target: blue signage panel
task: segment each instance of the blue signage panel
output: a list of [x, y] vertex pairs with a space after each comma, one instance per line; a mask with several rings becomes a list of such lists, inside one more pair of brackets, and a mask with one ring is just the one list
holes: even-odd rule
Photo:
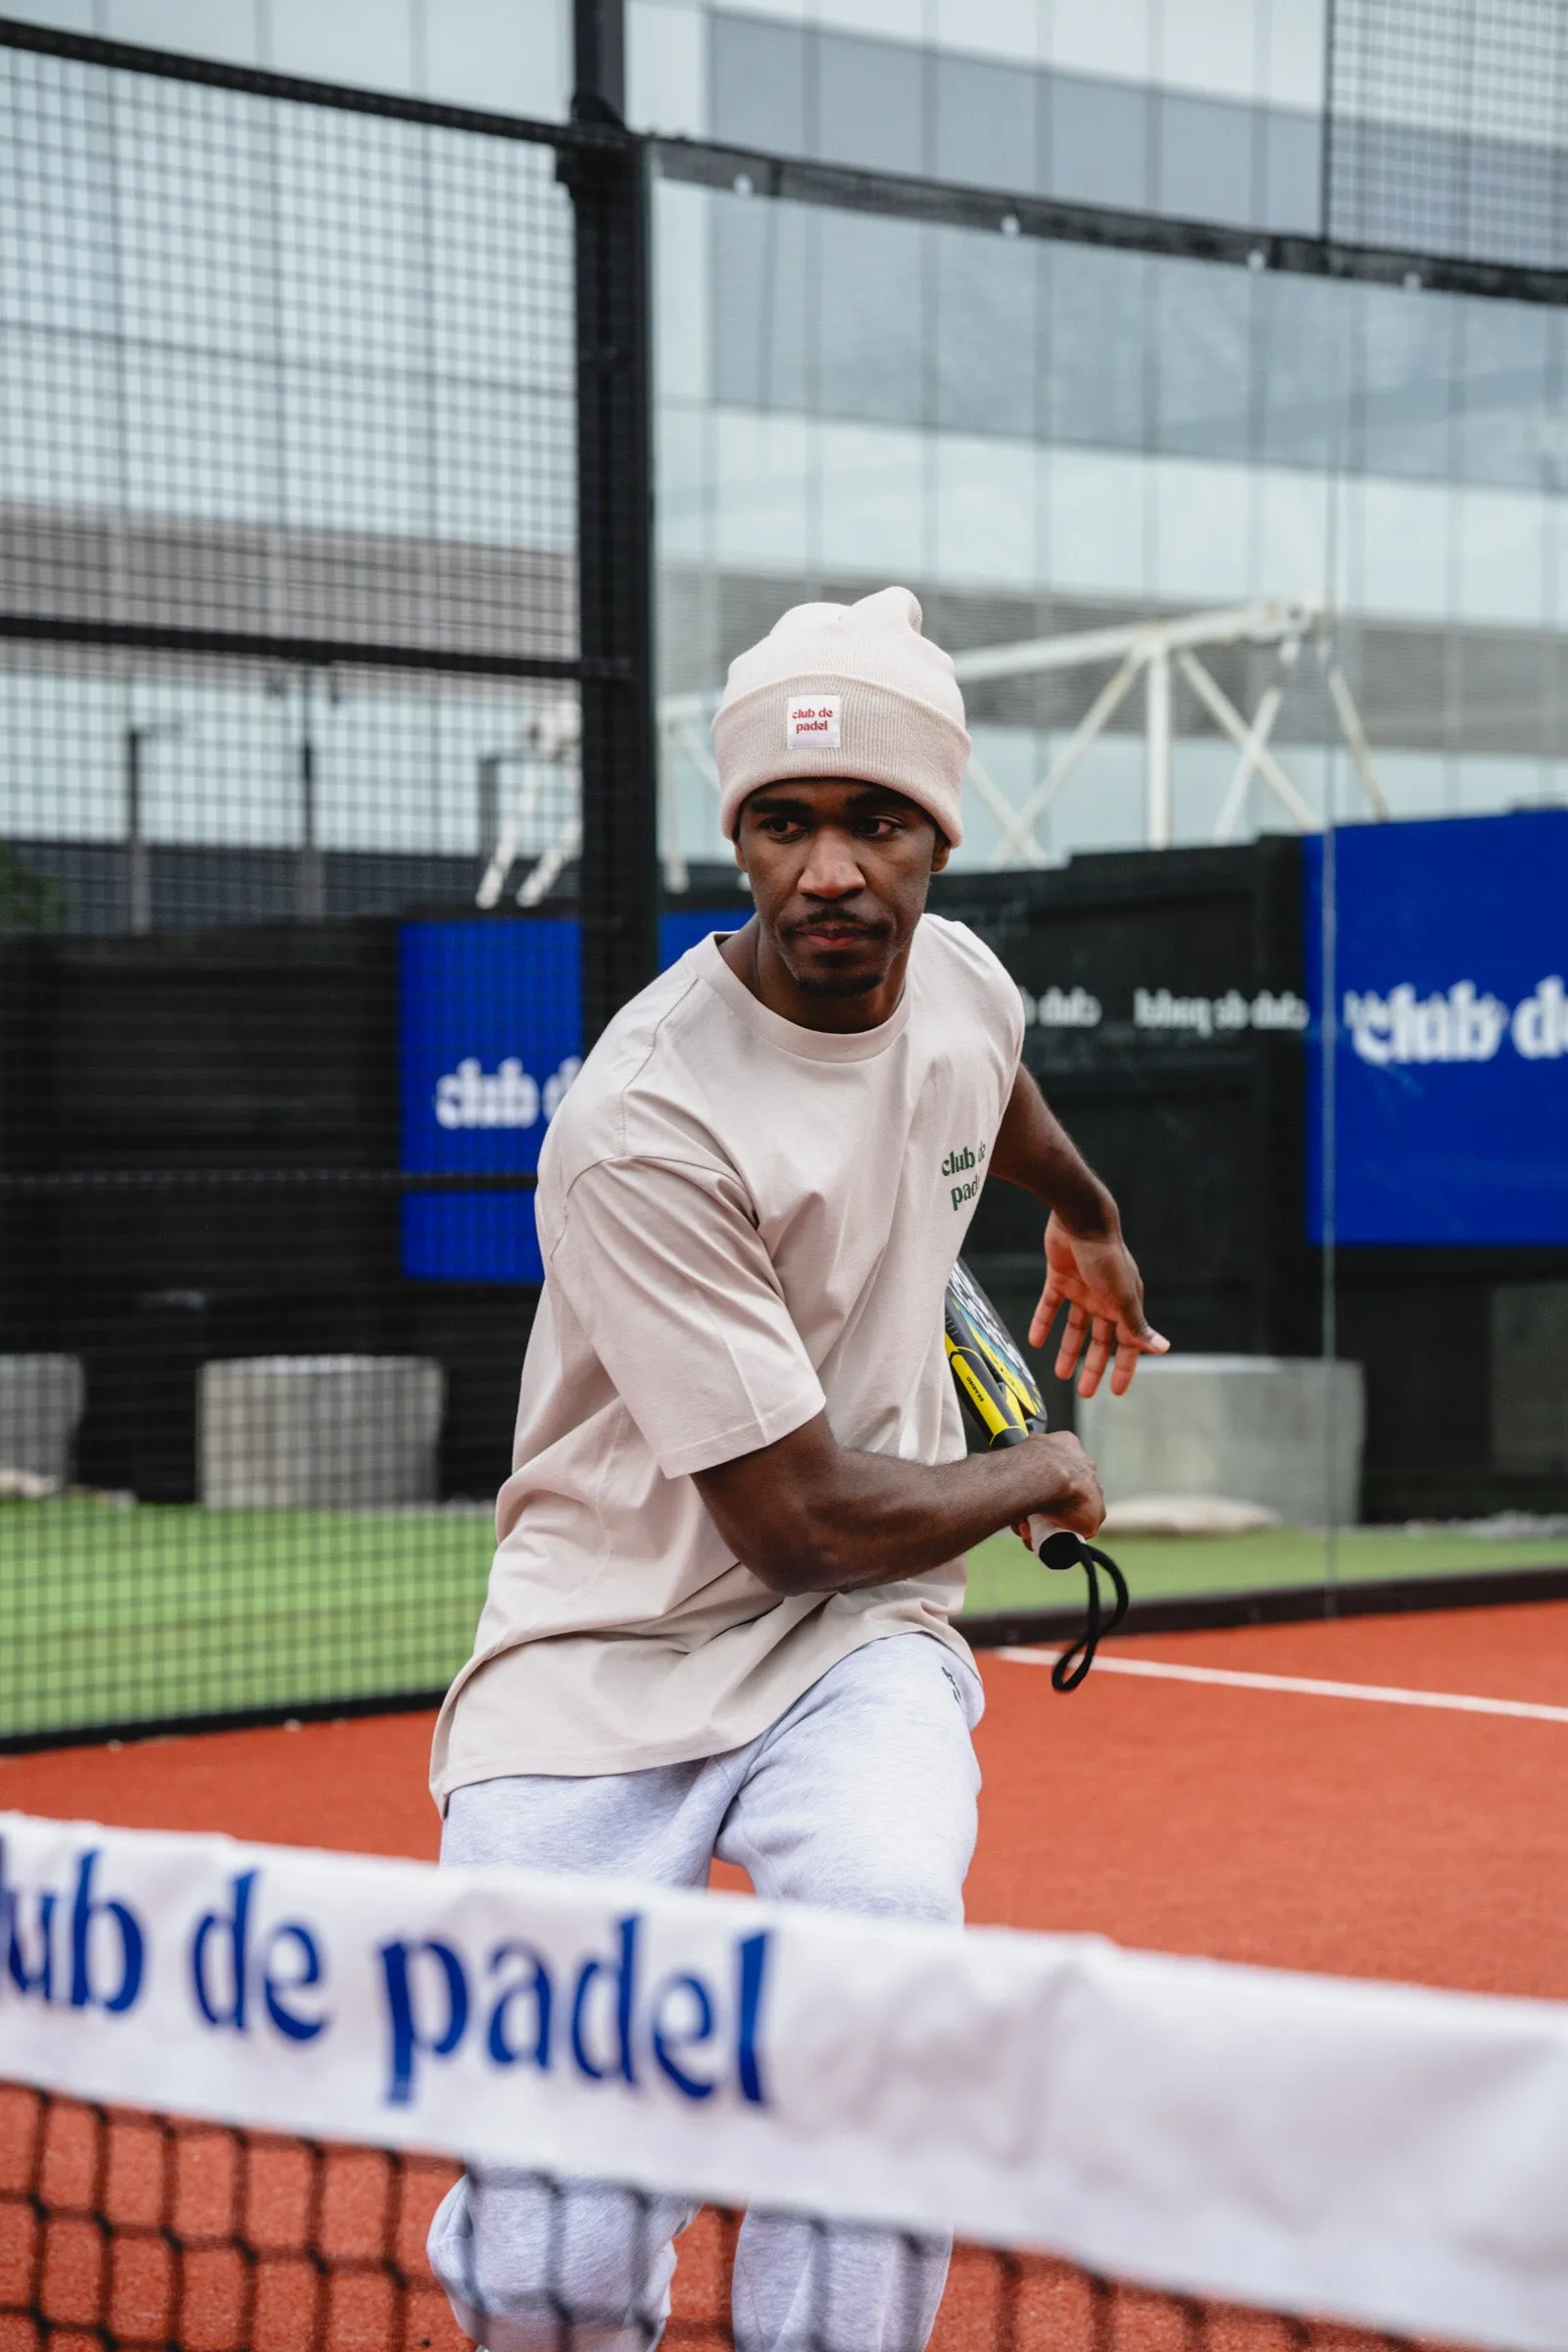
[[732, 915], [716, 915], [710, 911], [684, 909], [664, 913], [660, 920], [661, 968], [667, 968], [709, 934], [720, 928], [727, 932], [740, 928], [749, 916], [749, 906], [744, 905]]
[[[1355, 826], [1336, 836], [1335, 1222], [1338, 1239], [1348, 1244], [1493, 1245], [1568, 1243], [1568, 808], [1493, 817]], [[1312, 1240], [1322, 1240], [1323, 842], [1305, 842], [1307, 978], [1313, 1016], [1308, 1041], [1309, 1221]]]
[[[510, 1173], [533, 1171], [550, 1121], [580, 1066], [581, 1027], [578, 924], [573, 917], [521, 917], [512, 920], [464, 919], [404, 925], [400, 939], [400, 1039], [402, 1168], [416, 1174]], [[497, 1283], [537, 1283], [543, 1279], [531, 1193], [443, 1191], [409, 1194], [403, 1202], [403, 1267], [416, 1279]], [[660, 948], [666, 966], [715, 926], [712, 915], [683, 910], [662, 919]]]

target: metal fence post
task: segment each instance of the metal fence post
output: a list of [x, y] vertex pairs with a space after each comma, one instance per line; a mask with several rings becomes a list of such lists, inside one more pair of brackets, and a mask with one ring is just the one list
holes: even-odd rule
[[149, 729], [133, 725], [126, 728], [123, 737], [123, 832], [125, 855], [126, 927], [135, 934], [151, 930], [150, 863], [144, 829], [143, 791], [143, 750]]
[[312, 671], [301, 672], [301, 731], [297, 751], [297, 773], [299, 789], [300, 849], [297, 872], [296, 903], [298, 920], [318, 923], [324, 915], [323, 870], [318, 840], [318, 809], [317, 745], [314, 727]]
[[146, 749], [153, 741], [178, 736], [182, 727], [178, 720], [127, 725], [122, 735], [122, 826], [125, 860], [125, 893], [126, 926], [132, 933], [145, 934], [153, 928], [152, 868], [146, 826]]
[[577, 345], [579, 595], [582, 688], [580, 908], [584, 1045], [591, 1045], [616, 1009], [654, 977], [658, 968], [657, 760], [653, 695], [652, 574], [651, 338], [649, 296], [647, 144], [624, 129], [623, 0], [576, 0], [574, 122], [599, 132], [561, 158], [574, 205]]
[[1151, 849], [1169, 849], [1173, 836], [1172, 775], [1172, 721], [1170, 655], [1162, 644], [1152, 655], [1146, 667], [1147, 719], [1146, 840]]

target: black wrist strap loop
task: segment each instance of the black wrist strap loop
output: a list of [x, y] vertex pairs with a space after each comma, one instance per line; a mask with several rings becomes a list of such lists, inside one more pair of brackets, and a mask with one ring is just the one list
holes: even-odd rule
[[[1041, 1547], [1041, 1557], [1053, 1570], [1081, 1564], [1087, 1577], [1086, 1626], [1082, 1636], [1056, 1658], [1050, 1677], [1057, 1693], [1067, 1694], [1079, 1688], [1092, 1668], [1101, 1638], [1115, 1631], [1125, 1616], [1129, 1600], [1128, 1588], [1119, 1567], [1107, 1554], [1067, 1531], [1054, 1531]], [[1099, 1575], [1102, 1570], [1108, 1577], [1114, 1598], [1108, 1615], [1102, 1615]]]

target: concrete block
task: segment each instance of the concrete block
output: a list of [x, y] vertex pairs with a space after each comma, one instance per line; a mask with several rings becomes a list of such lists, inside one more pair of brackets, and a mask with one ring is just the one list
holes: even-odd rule
[[340, 1355], [250, 1358], [208, 1362], [201, 1367], [198, 1401], [199, 1483], [202, 1502], [212, 1506], [342, 1509], [382, 1507], [433, 1501], [437, 1494], [437, 1449], [445, 1402], [445, 1372], [438, 1362], [424, 1358]]
[[86, 1383], [80, 1358], [65, 1353], [0, 1354], [0, 1470], [23, 1471], [62, 1488], [71, 1481], [76, 1432], [84, 1409]]
[[1233, 1497], [1274, 1511], [1289, 1525], [1321, 1526], [1325, 1521], [1327, 1486], [1325, 1464], [1330, 1430], [1334, 1435], [1332, 1505], [1337, 1524], [1353, 1524], [1358, 1514], [1364, 1417], [1363, 1375], [1356, 1363], [1237, 1355], [1177, 1354], [1142, 1360], [1128, 1395], [1114, 1398], [1107, 1385], [1077, 1407], [1079, 1437], [1098, 1467], [1108, 1504], [1149, 1496], [1201, 1495]]

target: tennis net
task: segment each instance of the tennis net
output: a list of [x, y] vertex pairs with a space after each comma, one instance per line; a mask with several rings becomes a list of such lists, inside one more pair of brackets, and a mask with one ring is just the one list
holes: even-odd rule
[[[343, 2146], [87, 2104], [15, 2086], [0, 2090], [0, 2346], [153, 2352], [464, 2352], [468, 2343], [430, 2269], [423, 2242], [436, 2207], [458, 2176], [455, 2165], [418, 2154]], [[922, 2233], [871, 2233], [824, 2216], [805, 2222], [807, 2296], [787, 2334], [753, 2332], [733, 2294], [740, 2212], [706, 2206], [680, 2238], [667, 2322], [661, 2294], [633, 2294], [612, 2310], [547, 2266], [536, 2292], [511, 2301], [497, 2344], [596, 2345], [618, 2320], [627, 2345], [666, 2345], [756, 2352], [919, 2352], [933, 2245]], [[932, 2352], [1348, 2352], [1402, 2339], [1130, 2286], [1040, 2253], [956, 2246], [931, 2339]], [[828, 2282], [846, 2240], [873, 2236], [887, 2246], [892, 2331], [859, 2332], [860, 2314], [835, 2309]], [[659, 2235], [658, 2200], [627, 2190], [617, 2215], [626, 2250], [653, 2258]], [[529, 2183], [564, 2219], [571, 2189], [539, 2174]], [[484, 2305], [475, 2279], [468, 2308]]]
[[1416, 2341], [1541, 2352], [1568, 2343], [1568, 2255], [1559, 2198], [1568, 2142], [1568, 2022], [1555, 2006], [1365, 1985], [1121, 1952], [1091, 1939], [904, 1928], [725, 1897], [302, 1853], [0, 1817], [0, 2352], [633, 2352], [659, 2342], [707, 2352], [1343, 2352]]

